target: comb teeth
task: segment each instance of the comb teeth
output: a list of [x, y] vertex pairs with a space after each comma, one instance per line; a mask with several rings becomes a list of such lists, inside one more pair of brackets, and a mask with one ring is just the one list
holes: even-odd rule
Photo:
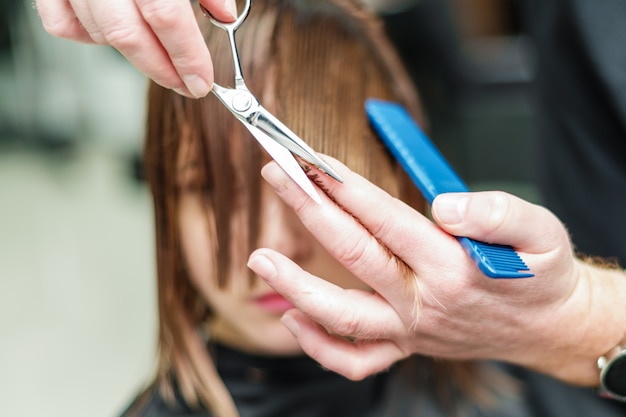
[[[413, 120], [403, 107], [398, 104], [371, 99], [366, 102], [366, 111], [371, 122], [383, 142], [400, 163], [430, 204], [440, 193], [468, 191], [467, 187], [445, 159], [436, 147]], [[519, 255], [511, 246], [485, 243], [473, 240], [466, 237], [456, 237], [474, 262], [485, 275], [492, 278], [521, 278], [534, 276]]]
[[490, 244], [465, 237], [456, 237], [462, 246], [478, 266], [484, 274], [492, 278], [517, 278], [532, 277], [533, 273], [525, 272], [530, 270], [519, 255], [510, 245]]

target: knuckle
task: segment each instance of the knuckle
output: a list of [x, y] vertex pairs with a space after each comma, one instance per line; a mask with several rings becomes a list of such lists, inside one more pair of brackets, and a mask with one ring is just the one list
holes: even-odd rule
[[375, 218], [368, 219], [366, 227], [370, 235], [375, 236], [378, 240], [383, 242], [396, 237], [398, 230], [398, 213], [397, 208], [399, 204], [405, 204], [397, 198], [387, 194], [381, 196], [379, 206], [378, 204], [379, 209]]
[[338, 261], [348, 269], [350, 270], [359, 265], [367, 258], [369, 239], [369, 235], [365, 236], [360, 236], [354, 243], [346, 245], [346, 242], [350, 242], [350, 239], [344, 239], [338, 236], [337, 245], [332, 252], [334, 253]]
[[510, 201], [504, 193], [498, 192], [493, 192], [489, 197], [485, 213], [486, 215], [486, 223], [485, 223], [488, 234], [497, 233], [506, 224], [510, 211]]
[[119, 25], [104, 29], [100, 32], [90, 34], [95, 41], [101, 43], [106, 43], [121, 51], [125, 51], [137, 47], [138, 39], [138, 32], [134, 27], [122, 25]]
[[78, 24], [70, 20], [66, 19], [51, 19], [43, 17], [41, 19], [44, 30], [49, 34], [56, 37], [67, 39], [72, 39], [76, 36], [77, 28]]
[[[372, 225], [368, 227], [372, 235], [380, 238], [378, 239], [385, 240], [388, 235], [392, 234], [394, 229], [394, 224], [398, 220], [390, 213], [382, 213], [378, 218], [377, 222]], [[390, 207], [392, 205], [387, 205]]]
[[338, 317], [336, 323], [332, 327], [335, 333], [345, 337], [358, 337], [360, 334], [360, 330], [361, 326], [358, 318], [353, 311], [346, 311]]
[[381, 362], [379, 358], [373, 358], [368, 355], [358, 357], [354, 360], [349, 362], [345, 375], [348, 379], [355, 381], [359, 381], [369, 377], [373, 374], [382, 371], [389, 364], [385, 361]]
[[359, 364], [355, 365], [353, 365], [346, 373], [344, 376], [348, 379], [352, 381], [360, 381], [366, 378], [369, 374], [364, 368], [364, 367]]
[[181, 6], [180, 3], [168, 1], [150, 2], [145, 2], [140, 6], [142, 15], [144, 18], [151, 26], [160, 30], [164, 30], [171, 29], [177, 26], [180, 19]]

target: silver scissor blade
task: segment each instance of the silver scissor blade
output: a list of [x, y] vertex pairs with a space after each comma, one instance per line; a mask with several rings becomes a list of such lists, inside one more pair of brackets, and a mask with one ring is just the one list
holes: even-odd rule
[[317, 155], [314, 150], [310, 147], [292, 131], [269, 112], [259, 105], [254, 115], [254, 118], [250, 120], [250, 123], [266, 132], [277, 141], [292, 152], [308, 162], [316, 166], [334, 179], [341, 183], [344, 181], [334, 170]]
[[242, 124], [246, 127], [259, 143], [278, 164], [288, 176], [292, 178], [300, 188], [306, 192], [316, 203], [321, 204], [321, 199], [310, 180], [289, 150], [274, 140], [261, 130], [245, 122]]
[[231, 113], [247, 127], [251, 125], [259, 131], [280, 144], [304, 160], [314, 165], [342, 184], [343, 179], [326, 163], [316, 154], [314, 150], [279, 120], [264, 108], [254, 96], [246, 88], [240, 89], [224, 88], [214, 82], [212, 90], [213, 94], [220, 100]]

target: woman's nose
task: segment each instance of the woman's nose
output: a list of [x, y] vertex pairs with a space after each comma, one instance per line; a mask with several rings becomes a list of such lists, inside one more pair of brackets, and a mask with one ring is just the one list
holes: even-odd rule
[[275, 250], [281, 253], [295, 261], [301, 261], [312, 255], [315, 243], [314, 239], [302, 224], [299, 219], [291, 209], [282, 202], [279, 197], [273, 195], [264, 199], [262, 206], [262, 215], [260, 228], [259, 243], [261, 247], [267, 247]]

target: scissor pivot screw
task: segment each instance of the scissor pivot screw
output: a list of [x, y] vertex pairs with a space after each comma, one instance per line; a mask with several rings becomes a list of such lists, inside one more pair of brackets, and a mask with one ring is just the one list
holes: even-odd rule
[[234, 96], [233, 99], [232, 103], [233, 107], [236, 111], [242, 112], [247, 110], [251, 107], [252, 103], [252, 99], [251, 99], [250, 95], [242, 93]]

